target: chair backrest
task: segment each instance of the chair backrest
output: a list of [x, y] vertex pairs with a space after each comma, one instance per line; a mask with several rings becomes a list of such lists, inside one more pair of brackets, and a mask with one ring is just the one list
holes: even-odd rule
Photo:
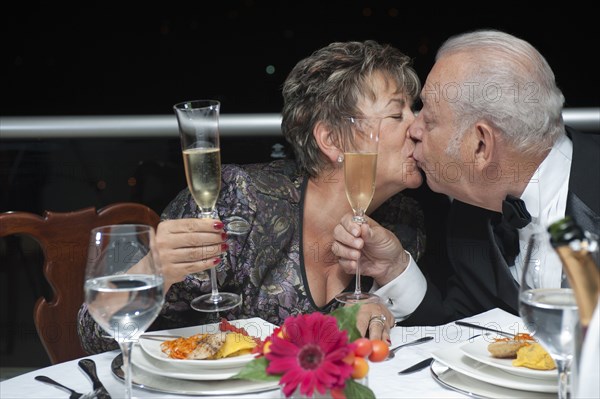
[[80, 344], [77, 332], [77, 313], [84, 300], [83, 286], [89, 236], [91, 229], [101, 225], [135, 223], [157, 226], [160, 218], [151, 208], [141, 204], [125, 202], [109, 205], [97, 211], [92, 207], [70, 212], [56, 212], [46, 211], [42, 216], [26, 212], [5, 212], [0, 215], [0, 237], [16, 234], [23, 234], [31, 236], [40, 244], [44, 257], [43, 273], [53, 291], [49, 302], [43, 297], [38, 298], [34, 306], [34, 322], [41, 341], [51, 360], [55, 364], [87, 355]]

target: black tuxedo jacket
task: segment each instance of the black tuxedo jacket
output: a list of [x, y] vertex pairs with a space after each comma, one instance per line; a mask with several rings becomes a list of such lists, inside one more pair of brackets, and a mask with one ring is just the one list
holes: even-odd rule
[[[511, 273], [497, 244], [492, 230], [491, 219], [499, 216], [498, 213], [453, 200], [451, 207], [447, 227], [447, 240], [448, 264], [440, 267], [447, 267], [440, 273], [449, 273], [446, 287], [435, 287], [428, 276], [428, 287], [424, 299], [412, 315], [400, 324], [405, 325], [433, 325], [442, 324], [498, 307], [514, 314], [518, 314], [518, 285]], [[571, 216], [584, 229], [600, 235], [600, 134], [583, 133], [567, 128], [567, 133], [573, 143], [573, 159], [571, 169], [566, 214]]]

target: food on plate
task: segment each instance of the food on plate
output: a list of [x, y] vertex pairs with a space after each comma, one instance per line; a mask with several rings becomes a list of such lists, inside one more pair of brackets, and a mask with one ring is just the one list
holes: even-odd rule
[[552, 370], [556, 368], [556, 365], [554, 361], [547, 351], [538, 343], [534, 343], [521, 348], [517, 352], [517, 358], [512, 361], [512, 365], [518, 367], [525, 367], [538, 370]]
[[218, 328], [222, 331], [216, 333], [196, 334], [189, 337], [183, 337], [166, 341], [161, 343], [161, 350], [169, 357], [175, 359], [198, 360], [213, 360], [244, 355], [251, 353], [253, 349], [260, 343], [260, 339], [255, 337], [251, 337], [244, 329], [235, 327], [223, 318]]
[[493, 357], [500, 358], [511, 358], [513, 359], [517, 357], [517, 351], [521, 348], [530, 345], [535, 342], [534, 338], [529, 334], [525, 333], [521, 333], [514, 336], [514, 338], [496, 338], [493, 342], [489, 344], [487, 349]]

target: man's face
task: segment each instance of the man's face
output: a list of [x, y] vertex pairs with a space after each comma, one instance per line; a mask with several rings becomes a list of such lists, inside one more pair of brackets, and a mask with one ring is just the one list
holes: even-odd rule
[[461, 63], [461, 55], [455, 55], [438, 60], [429, 74], [421, 94], [423, 106], [417, 117], [409, 130], [410, 136], [416, 143], [414, 157], [418, 165], [426, 173], [428, 186], [434, 191], [444, 193], [452, 197], [462, 197], [463, 188], [472, 178], [473, 169], [471, 161], [465, 158], [466, 154], [460, 147], [460, 143], [455, 142], [454, 138], [457, 134], [455, 117], [450, 107], [450, 102], [455, 100], [461, 89], [462, 81], [459, 75]]

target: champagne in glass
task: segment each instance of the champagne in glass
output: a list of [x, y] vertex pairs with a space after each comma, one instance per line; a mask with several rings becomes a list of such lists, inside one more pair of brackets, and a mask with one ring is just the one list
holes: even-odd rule
[[221, 173], [220, 148], [194, 148], [183, 150], [183, 154], [184, 166], [187, 184], [192, 196], [199, 207], [202, 213], [208, 213], [207, 217], [211, 217], [212, 210], [214, 209], [221, 187]]
[[519, 312], [528, 329], [553, 358], [557, 366], [559, 377], [558, 398], [566, 399], [568, 395], [568, 382], [571, 364], [574, 356], [579, 317], [577, 304], [573, 290], [568, 285], [568, 281], [562, 269], [562, 263], [555, 251], [550, 244], [550, 235], [545, 231], [539, 231], [531, 235], [527, 252], [525, 256], [519, 296]]
[[131, 376], [131, 350], [133, 345], [157, 317], [164, 302], [162, 270], [155, 252], [155, 231], [150, 225], [110, 225], [95, 228], [91, 232], [84, 286], [85, 300], [89, 313], [99, 326], [118, 342], [122, 352], [125, 377], [125, 397], [131, 398], [132, 383]]
[[[342, 123], [343, 132], [346, 136], [344, 155], [344, 174], [346, 195], [354, 214], [353, 221], [360, 224], [366, 223], [365, 214], [371, 202], [375, 192], [376, 173], [379, 135], [381, 118], [345, 118]], [[361, 285], [360, 261], [359, 259], [355, 279], [355, 292], [344, 292], [336, 296], [337, 300], [344, 303], [370, 303], [379, 301], [379, 297], [373, 293], [362, 292]]]
[[[199, 209], [198, 217], [219, 219], [215, 207], [221, 187], [221, 165], [219, 135], [219, 121], [220, 103], [215, 100], [196, 100], [184, 102], [174, 105], [174, 110], [177, 118], [180, 134], [186, 179], [189, 190]], [[210, 278], [212, 292], [193, 299], [190, 304], [193, 309], [204, 312], [215, 312], [228, 310], [241, 305], [242, 297], [238, 294], [219, 291], [216, 274], [216, 268], [211, 268], [210, 273]], [[227, 225], [229, 234], [236, 234], [234, 226]]]

